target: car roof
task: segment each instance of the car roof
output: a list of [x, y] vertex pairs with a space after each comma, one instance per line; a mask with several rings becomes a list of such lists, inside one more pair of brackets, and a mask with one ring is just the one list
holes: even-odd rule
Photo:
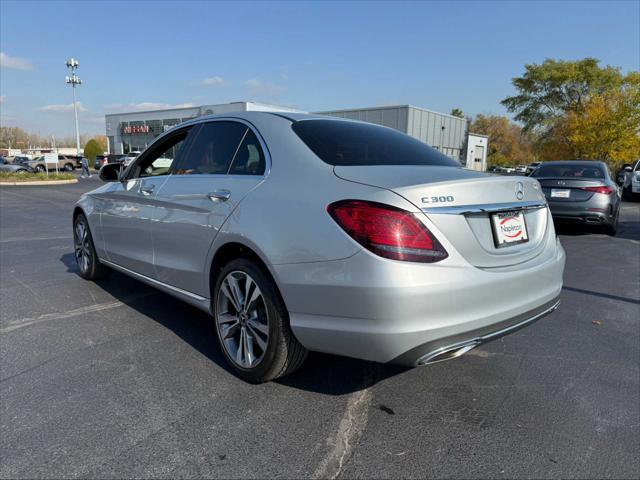
[[318, 119], [357, 122], [356, 120], [310, 113], [299, 113], [283, 111], [237, 111], [233, 112], [207, 115], [195, 118], [180, 125], [185, 125], [189, 123], [195, 123], [222, 118], [235, 118], [244, 119], [250, 121], [257, 118], [264, 118], [270, 116], [277, 116], [294, 122], [304, 120]]
[[155, 139], [154, 142], [182, 128], [199, 124], [212, 120], [221, 119], [237, 119], [244, 120], [250, 123], [253, 121], [263, 120], [270, 116], [276, 116], [294, 122], [305, 120], [330, 120], [338, 122], [361, 123], [365, 123], [368, 125], [376, 125], [382, 128], [389, 128], [377, 124], [339, 117], [308, 113], [298, 113], [282, 111], [236, 111], [234, 112], [213, 114], [196, 117], [183, 122], [164, 132]]
[[601, 161], [591, 160], [564, 160], [562, 161], [545, 161], [541, 163], [545, 166], [550, 165], [559, 165], [557, 166], [566, 165], [574, 165], [578, 166], [579, 165], [590, 166], [597, 165], [606, 167], [605, 163]]

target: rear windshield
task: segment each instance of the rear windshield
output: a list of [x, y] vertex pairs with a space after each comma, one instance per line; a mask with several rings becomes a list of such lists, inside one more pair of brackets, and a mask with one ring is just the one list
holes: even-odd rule
[[537, 177], [558, 177], [581, 178], [585, 178], [602, 179], [606, 178], [605, 171], [601, 166], [597, 165], [582, 164], [548, 165], [543, 164], [530, 176]]
[[360, 123], [336, 120], [305, 120], [296, 122], [292, 126], [293, 130], [316, 155], [327, 164], [339, 166], [388, 165], [426, 165], [453, 166], [460, 167], [459, 163], [416, 139], [392, 129], [372, 124]]

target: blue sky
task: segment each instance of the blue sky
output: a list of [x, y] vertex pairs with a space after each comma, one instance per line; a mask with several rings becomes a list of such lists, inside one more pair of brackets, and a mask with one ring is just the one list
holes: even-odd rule
[[104, 133], [104, 113], [176, 105], [253, 100], [293, 106], [307, 111], [408, 103], [444, 112], [460, 106], [467, 114], [506, 114], [499, 101], [513, 92], [510, 79], [522, 73], [524, 64], [542, 62], [546, 57], [568, 59], [592, 56], [626, 71], [640, 69], [640, 1], [615, 2], [388, 2], [176, 2], [172, 1], [82, 2], [0, 1], [1, 125], [18, 126], [43, 134], [73, 135], [72, 91], [64, 82], [66, 58], [73, 56], [80, 60], [79, 75], [84, 83], [79, 89], [81, 132]]

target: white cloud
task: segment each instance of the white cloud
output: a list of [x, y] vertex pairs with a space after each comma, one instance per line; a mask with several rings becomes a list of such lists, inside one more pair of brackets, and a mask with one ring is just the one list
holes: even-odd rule
[[254, 95], [277, 96], [280, 95], [286, 91], [286, 87], [274, 84], [264, 82], [259, 79], [250, 79], [245, 82], [245, 84], [248, 88], [250, 93]]
[[0, 95], [0, 104], [4, 102], [5, 98], [6, 98], [5, 95]]
[[133, 111], [161, 110], [165, 109], [180, 108], [190, 108], [196, 105], [192, 103], [171, 104], [154, 102], [140, 102], [142, 103], [118, 104], [105, 105], [105, 109], [112, 111], [126, 112]]
[[12, 57], [8, 55], [3, 52], [0, 52], [0, 67], [9, 69], [26, 70], [30, 70], [34, 67], [31, 62], [25, 59], [17, 57]]
[[[47, 105], [43, 106], [40, 110], [44, 112], [59, 113], [71, 112], [75, 109], [73, 103], [68, 104], [55, 104]], [[88, 110], [82, 106], [81, 102], [76, 102], [77, 108], [79, 112], [84, 112]]]
[[212, 86], [221, 86], [225, 84], [226, 82], [222, 77], [218, 76], [211, 76], [213, 77], [208, 77], [203, 79], [200, 83], [201, 85]]

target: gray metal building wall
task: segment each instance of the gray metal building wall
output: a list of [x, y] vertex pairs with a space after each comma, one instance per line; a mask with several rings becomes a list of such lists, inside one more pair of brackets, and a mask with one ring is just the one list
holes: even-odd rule
[[465, 119], [409, 105], [394, 106], [332, 111], [317, 112], [322, 114], [373, 123], [392, 128], [408, 134], [439, 150], [445, 154], [460, 161], [465, 159], [465, 150], [467, 134], [467, 123]]
[[317, 112], [320, 114], [362, 121], [389, 127], [400, 131], [404, 133], [408, 133], [408, 122], [409, 118], [407, 105], [397, 107], [388, 107], [370, 108]]

